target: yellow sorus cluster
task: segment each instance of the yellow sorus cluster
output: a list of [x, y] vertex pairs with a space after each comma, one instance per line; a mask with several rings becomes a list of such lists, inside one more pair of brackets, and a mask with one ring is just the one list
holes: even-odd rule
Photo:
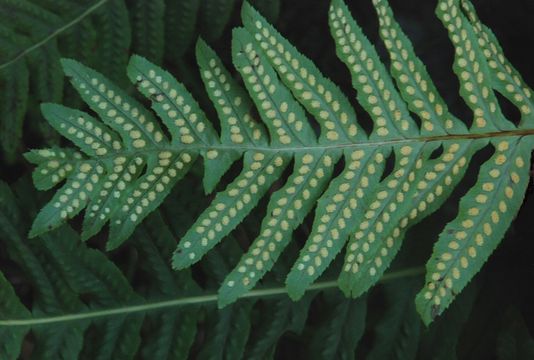
[[[502, 216], [508, 212], [509, 205], [515, 194], [514, 188], [520, 181], [520, 176], [514, 168], [521, 169], [526, 165], [523, 157], [519, 155], [509, 159], [513, 152], [508, 141], [501, 141], [496, 146], [496, 152], [490, 161], [491, 167], [487, 172], [490, 178], [481, 182], [478, 194], [474, 198], [476, 205], [471, 206], [467, 209], [458, 229], [447, 244], [448, 251], [444, 252], [439, 260], [435, 265], [435, 270], [431, 275], [431, 281], [427, 286], [424, 295], [425, 299], [433, 300], [434, 304], [439, 306], [442, 300], [453, 287], [455, 281], [460, 279], [462, 270], [467, 269], [471, 262], [476, 262], [477, 248], [484, 246], [488, 237], [492, 236], [494, 229], [498, 227]], [[504, 173], [509, 173], [510, 183], [505, 182], [501, 184], [497, 181]], [[498, 202], [496, 207], [487, 205], [491, 198]]]
[[[370, 114], [373, 119], [376, 126], [375, 132], [379, 136], [385, 136], [390, 135], [391, 127], [396, 126], [403, 131], [409, 131], [413, 125], [407, 114], [403, 114], [396, 100], [392, 98], [392, 94], [390, 90], [386, 89], [386, 81], [390, 82], [390, 79], [384, 77], [379, 73], [378, 65], [364, 48], [362, 42], [356, 38], [355, 31], [350, 31], [352, 30], [346, 16], [341, 8], [330, 7], [330, 22], [334, 30], [333, 33], [337, 43], [340, 47], [341, 53], [353, 74], [354, 81], [359, 90], [362, 94], [360, 96], [367, 104], [370, 109]], [[395, 88], [391, 83], [390, 89]]]
[[[247, 254], [237, 269], [239, 273], [247, 275], [242, 278], [243, 285], [248, 286], [255, 277], [264, 273], [266, 267], [274, 262], [291, 237], [290, 233], [299, 224], [298, 213], [306, 203], [314, 200], [319, 190], [318, 184], [332, 166], [332, 159], [329, 155], [325, 155], [316, 160], [313, 154], [304, 154], [296, 168], [296, 173], [289, 179], [287, 185], [277, 194], [283, 194], [276, 200], [276, 206], [271, 210], [272, 215], [262, 228], [260, 235], [251, 246]], [[232, 288], [235, 284], [235, 280], [229, 280], [226, 285]]]
[[[264, 153], [256, 152], [252, 157], [253, 161], [244, 168], [243, 173], [227, 188], [226, 193], [231, 199], [222, 201], [215, 200], [210, 207], [211, 211], [205, 213], [205, 215], [197, 221], [195, 232], [201, 236], [200, 241], [201, 246], [206, 247], [218, 237], [220, 233], [224, 230], [242, 209], [250, 203], [267, 181], [266, 176], [272, 175], [275, 171], [275, 168], [279, 168], [283, 166], [285, 162], [281, 156], [273, 156], [266, 157]], [[184, 249], [188, 249], [193, 245], [191, 241], [186, 241], [182, 244]], [[198, 255], [191, 251], [188, 256], [192, 261]]]
[[40, 173], [43, 175], [47, 175], [53, 172], [51, 179], [52, 183], [56, 184], [65, 178], [73, 169], [73, 165], [67, 162], [63, 163], [57, 160], [49, 160], [45, 165], [46, 167], [40, 169]]
[[[38, 155], [43, 158], [57, 158], [66, 159], [68, 154], [61, 150], [47, 149], [40, 149], [36, 151]], [[73, 152], [73, 157], [78, 160], [82, 158], [81, 154], [78, 152]]]
[[245, 80], [255, 94], [254, 96], [260, 101], [258, 108], [264, 115], [266, 122], [273, 125], [276, 130], [274, 135], [282, 145], [287, 145], [291, 144], [293, 140], [298, 140], [290, 134], [301, 132], [304, 126], [303, 119], [297, 119], [296, 113], [291, 110], [288, 103], [284, 101], [278, 104], [273, 101], [273, 96], [277, 90], [275, 83], [276, 79], [272, 79], [270, 75], [266, 73], [265, 67], [261, 63], [257, 53], [254, 49], [252, 43], [245, 44], [244, 50], [251, 65], [244, 66], [241, 71]]
[[[194, 159], [188, 152], [183, 152], [179, 155], [175, 155], [169, 151], [163, 151], [158, 154], [158, 164], [153, 168], [148, 170], [147, 174], [138, 181], [135, 188], [125, 200], [125, 204], [121, 208], [122, 211], [129, 214], [129, 219], [132, 223], [142, 219], [141, 215], [146, 213], [147, 209], [151, 203], [158, 199], [158, 194], [169, 191], [172, 186], [171, 182], [180, 174], [182, 169]], [[119, 224], [122, 222], [119, 218], [115, 223]]]
[[[50, 178], [52, 183], [56, 184], [63, 180], [67, 175], [71, 173], [74, 168], [71, 162], [67, 159], [67, 155], [64, 151], [58, 150], [45, 149], [41, 149], [37, 151], [39, 156], [50, 159], [43, 164], [39, 166], [39, 170], [38, 170], [41, 175], [47, 175], [51, 174]], [[78, 152], [74, 152], [72, 156], [74, 160], [82, 160], [82, 155]]]
[[249, 132], [243, 128], [247, 125], [252, 133], [252, 140], [260, 140], [262, 134], [256, 123], [252, 119], [251, 115], [247, 113], [242, 116], [238, 115], [237, 107], [241, 106], [243, 99], [239, 96], [234, 96], [232, 85], [228, 80], [215, 59], [210, 59], [208, 62], [210, 68], [203, 71], [202, 75], [207, 82], [208, 89], [215, 98], [216, 105], [220, 108], [219, 114], [222, 121], [226, 121], [230, 130], [230, 140], [236, 144], [241, 144], [245, 141], [245, 137], [249, 137]]
[[[90, 83], [91, 88], [89, 101], [93, 103], [103, 117], [109, 118], [113, 125], [112, 126], [125, 134], [124, 139], [126, 141], [130, 140], [134, 148], [145, 148], [147, 141], [158, 143], [163, 140], [163, 135], [156, 127], [155, 123], [151, 120], [147, 119], [148, 113], [145, 114], [143, 110], [136, 106], [134, 106], [110, 89], [102, 82], [97, 78], [91, 78]], [[87, 85], [82, 82], [79, 87], [84, 89]]]
[[94, 192], [102, 174], [104, 173], [104, 169], [101, 165], [92, 163], [81, 163], [78, 168], [78, 172], [74, 179], [70, 180], [57, 194], [53, 203], [53, 208], [60, 209], [60, 218], [65, 219], [74, 214], [80, 209], [84, 207], [88, 200], [90, 195]]
[[60, 124], [60, 128], [65, 130], [67, 134], [81, 141], [86, 145], [89, 146], [94, 153], [99, 156], [107, 155], [108, 151], [119, 150], [122, 148], [120, 141], [116, 140], [114, 134], [108, 129], [92, 119], [87, 119], [81, 116], [74, 119], [74, 117], [69, 117], [69, 122], [61, 121]]
[[487, 84], [491, 80], [486, 78], [481, 69], [484, 65], [479, 63], [476, 54], [476, 50], [477, 44], [473, 44], [470, 36], [468, 25], [460, 14], [460, 10], [453, 0], [441, 0], [438, 6], [440, 11], [438, 14], [449, 31], [449, 36], [455, 47], [455, 62], [459, 69], [459, 76], [462, 86], [462, 90], [466, 95], [465, 97], [467, 102], [474, 111], [474, 126], [481, 129], [491, 125], [488, 125], [488, 121], [493, 118], [497, 108], [496, 100], [491, 88]]
[[422, 120], [422, 128], [430, 133], [436, 130], [440, 130], [440, 125], [436, 128], [431, 119], [441, 119], [444, 123], [446, 128], [449, 129], [453, 127], [453, 123], [448, 112], [444, 111], [445, 106], [439, 96], [429, 89], [429, 85], [427, 80], [423, 79], [423, 75], [416, 69], [415, 56], [412, 49], [409, 49], [404, 43], [399, 33], [400, 29], [394, 20], [391, 10], [385, 1], [375, 0], [373, 2], [379, 15], [380, 31], [391, 58], [393, 68], [399, 72], [398, 79], [403, 85], [399, 88], [403, 90], [411, 97], [409, 105], [417, 114]]
[[111, 198], [115, 200], [120, 198], [128, 183], [132, 181], [139, 168], [145, 163], [139, 156], [129, 160], [123, 156], [114, 158], [112, 171], [104, 182], [98, 198], [88, 210], [87, 217], [95, 217], [100, 212], [99, 219], [103, 220], [110, 216], [111, 210], [108, 202]]
[[[155, 100], [161, 104], [161, 108], [170, 120], [166, 122], [175, 140], [179, 140], [185, 144], [191, 144], [199, 140], [200, 136], [206, 129], [206, 124], [200, 115], [193, 111], [192, 106], [186, 103], [185, 98], [177, 93], [180, 92], [165, 80], [154, 70], [148, 70], [148, 79], [144, 79], [140, 74], [136, 79], [140, 82], [140, 86], [146, 89], [151, 96], [155, 96]], [[175, 125], [179, 129], [176, 133]]]
[[339, 139], [341, 133], [344, 133], [349, 139], [357, 135], [358, 131], [357, 125], [341, 107], [340, 102], [327, 87], [332, 85], [323, 78], [318, 78], [312, 73], [317, 69], [309, 69], [305, 65], [292, 55], [290, 48], [286, 49], [281, 41], [281, 36], [273, 29], [269, 29], [268, 25], [258, 20], [255, 24], [256, 29], [255, 38], [277, 70], [296, 92], [297, 96], [302, 103], [310, 112], [314, 114], [325, 132], [326, 138], [331, 141], [335, 141]]

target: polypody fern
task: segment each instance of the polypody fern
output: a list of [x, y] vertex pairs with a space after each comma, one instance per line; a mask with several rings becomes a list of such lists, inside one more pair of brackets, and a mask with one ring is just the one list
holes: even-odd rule
[[[86, 207], [82, 236], [86, 240], [110, 221], [109, 250], [121, 245], [148, 214], [158, 207], [179, 179], [186, 175], [193, 162], [201, 156], [205, 167], [204, 187], [210, 193], [233, 163], [243, 157], [243, 170], [224, 190], [217, 192], [211, 204], [182, 238], [171, 262], [176, 269], [183, 269], [197, 262], [244, 219], [288, 167], [294, 168], [284, 184], [272, 194], [258, 236], [219, 288], [219, 305], [230, 304], [250, 289], [270, 270], [305, 217], [315, 208], [314, 222], [310, 234], [285, 282], [290, 296], [296, 299], [322, 274], [337, 254], [346, 249], [338, 284], [347, 296], [358, 297], [377, 282], [397, 254], [407, 229], [440, 207], [461, 179], [475, 152], [490, 143], [495, 153], [480, 167], [478, 181], [461, 200], [457, 217], [442, 231], [427, 266], [426, 284], [417, 297], [417, 307], [426, 324], [442, 312], [482, 266], [501, 239], [521, 205], [528, 180], [534, 130], [532, 92], [505, 57], [493, 33], [479, 21], [469, 0], [439, 0], [436, 13], [447, 29], [455, 50], [454, 70], [460, 82], [460, 94], [474, 114], [470, 127], [451, 114], [385, 0], [373, 0], [379, 19], [379, 30], [390, 58], [391, 68], [389, 72], [341, 0], [333, 0], [327, 15], [339, 58], [348, 66], [358, 100], [375, 124], [370, 135], [362, 129], [346, 96], [246, 2], [242, 9], [243, 26], [233, 32], [232, 51], [234, 65], [241, 75], [246, 91], [230, 74], [216, 54], [200, 39], [196, 49], [201, 75], [222, 124], [220, 137], [188, 91], [167, 72], [139, 56], [131, 57], [127, 76], [148, 99], [161, 122], [149, 111], [101, 75], [70, 59], [61, 63], [72, 84], [101, 120], [81, 111], [45, 103], [42, 108], [47, 121], [82, 150], [58, 149], [33, 150], [26, 157], [38, 165], [33, 176], [37, 187], [47, 189], [65, 180], [67, 181], [37, 216], [31, 234], [36, 236], [60, 225]], [[501, 93], [520, 110], [522, 117], [517, 127], [502, 114], [495, 92]], [[306, 115], [311, 114], [320, 126], [319, 138]], [[395, 160], [392, 172], [384, 173], [388, 157]], [[334, 165], [340, 164], [342, 172], [334, 177]], [[441, 155], [432, 156], [441, 147]]]

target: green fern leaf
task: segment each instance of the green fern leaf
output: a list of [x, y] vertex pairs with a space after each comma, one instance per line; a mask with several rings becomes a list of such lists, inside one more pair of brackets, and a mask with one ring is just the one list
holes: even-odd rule
[[[66, 226], [35, 239], [24, 238], [28, 223], [28, 215], [36, 212], [35, 195], [28, 191], [29, 182], [23, 181], [16, 185], [17, 195], [13, 194], [5, 183], [0, 183], [0, 234], [10, 259], [14, 261], [29, 280], [35, 292], [31, 314], [23, 305], [9, 282], [0, 273], [0, 291], [3, 295], [0, 305], [0, 338], [0, 349], [7, 359], [17, 358], [26, 334], [31, 331], [32, 355], [38, 358], [63, 358], [132, 359], [138, 357], [147, 359], [186, 358], [195, 340], [197, 323], [205, 323], [201, 310], [205, 307], [209, 323], [215, 323], [213, 337], [210, 330], [199, 357], [218, 358], [264, 358], [275, 351], [281, 337], [289, 331], [300, 333], [304, 327], [313, 295], [306, 296], [302, 303], [293, 303], [287, 297], [256, 302], [254, 298], [231, 306], [220, 312], [214, 311], [215, 293], [199, 294], [200, 289], [192, 279], [189, 271], [173, 272], [167, 261], [176, 245], [172, 234], [159, 212], [154, 212], [146, 223], [139, 227], [132, 237], [133, 249], [137, 250], [135, 278], [151, 279], [134, 290], [137, 280], [130, 285], [118, 268], [99, 251], [85, 246], [73, 230]], [[235, 242], [230, 248], [226, 246], [214, 269], [222, 280], [219, 266], [225, 269], [239, 251]], [[275, 270], [277, 276], [288, 271], [284, 263]], [[267, 290], [272, 294], [285, 294], [282, 287]], [[259, 292], [255, 297], [263, 297], [265, 293]], [[248, 330], [255, 334], [248, 339]]]
[[[65, 279], [59, 276], [57, 264], [53, 262], [43, 262], [43, 256], [46, 248], [39, 251], [35, 248], [35, 243], [33, 248], [23, 241], [19, 229], [23, 224], [15, 198], [5, 183], [1, 183], [1, 208], [11, 208], [8, 212], [2, 212], [2, 221], [3, 225], [2, 236], [6, 241], [7, 251], [22, 267], [29, 278], [35, 283], [36, 299], [32, 313], [36, 315], [57, 315], [65, 312], [82, 311], [86, 308], [75, 296]], [[87, 324], [79, 321], [70, 325], [62, 324], [53, 329], [42, 327], [35, 327], [36, 346], [38, 350], [46, 356], [53, 357], [72, 357], [77, 355], [81, 348], [81, 336]], [[20, 349], [20, 342], [29, 328], [23, 327], [14, 332], [15, 338], [2, 338], [1, 348], [11, 348], [10, 352], [15, 351], [14, 347]], [[29, 312], [23, 307], [18, 306], [16, 317], [21, 319], [29, 318]], [[55, 336], [50, 336], [53, 330]]]
[[[136, 50], [141, 37], [148, 33], [143, 30], [141, 24], [154, 25], [149, 28], [159, 35], [152, 36], [151, 46], [144, 46], [140, 49], [159, 49], [159, 61], [163, 55], [163, 1], [159, 7], [152, 4], [153, 11], [147, 11], [142, 14], [151, 15], [154, 21], [143, 22], [137, 10], [144, 5], [142, 0], [136, 0], [130, 12], [122, 0], [102, 0], [93, 2], [45, 1], [36, 2], [4, 0], [0, 4], [0, 19], [2, 23], [0, 30], [0, 46], [2, 54], [0, 58], [0, 83], [10, 89], [2, 99], [2, 113], [9, 115], [2, 118], [2, 144], [6, 161], [13, 162], [19, 159], [15, 156], [20, 152], [23, 119], [26, 114], [28, 100], [61, 102], [63, 97], [65, 103], [80, 106], [79, 99], [74, 99], [70, 88], [65, 91], [59, 61], [61, 55], [76, 58], [82, 58], [117, 81], [125, 82], [126, 78], [121, 71], [127, 63], [130, 46], [130, 38], [134, 35]], [[37, 130], [45, 140], [51, 144], [59, 142], [57, 137], [45, 123], [30, 122], [28, 128], [33, 131]], [[132, 23], [136, 26], [131, 35], [129, 16], [137, 20]], [[95, 56], [95, 49], [101, 49], [99, 56]], [[35, 116], [32, 112], [29, 116]]]
[[503, 237], [506, 230], [519, 210], [529, 179], [529, 169], [525, 164], [530, 163], [530, 155], [532, 151], [532, 138], [503, 138], [495, 143], [495, 154], [481, 167], [477, 184], [461, 199], [458, 217], [446, 226], [434, 248], [434, 252], [427, 266], [426, 286], [417, 297], [417, 305], [424, 321], [428, 323], [452, 302], [456, 294], [460, 292], [471, 278], [464, 275], [477, 273]]
[[[0, 68], [0, 90], [4, 95], [0, 100], [0, 111], [3, 115], [0, 121], [0, 144], [3, 156], [6, 161], [10, 162], [14, 161], [22, 134], [23, 123], [28, 101], [29, 83], [29, 72], [26, 64], [22, 62], [18, 62], [6, 67]], [[0, 50], [2, 54], [0, 60], [5, 61], [18, 52], [19, 46], [23, 46], [27, 44], [28, 40], [25, 36], [20, 36], [7, 27], [0, 26]]]
[[[26, 319], [31, 317], [30, 313], [24, 306], [16, 294], [13, 288], [2, 273], [0, 271], [0, 314], [1, 320], [6, 320], [12, 318], [17, 318]], [[1, 233], [3, 238], [17, 238], [17, 232], [13, 225], [20, 224], [20, 219], [19, 215], [15, 209], [10, 206], [15, 203], [13, 195], [5, 183], [0, 182], [0, 217]], [[10, 359], [14, 359], [18, 357], [20, 352], [20, 346], [29, 327], [25, 326], [12, 329], [4, 328], [0, 327], [0, 354], [2, 358]]]
[[[286, 279], [288, 294], [298, 300], [324, 272], [340, 252], [344, 258], [338, 284], [347, 296], [359, 297], [377, 283], [397, 254], [408, 229], [441, 207], [462, 178], [475, 153], [490, 143], [495, 152], [479, 169], [479, 180], [461, 200], [458, 217], [445, 227], [428, 262], [425, 287], [417, 297], [417, 308], [426, 324], [442, 313], [475, 275], [499, 243], [521, 205], [529, 177], [530, 152], [533, 148], [530, 90], [507, 61], [493, 35], [479, 21], [471, 5], [463, 0], [439, 1], [436, 13], [447, 29], [455, 50], [454, 70], [460, 82], [460, 94], [474, 114], [470, 127], [452, 115], [385, 0], [373, 0], [379, 19], [379, 31], [392, 62], [388, 72], [374, 48], [341, 0], [332, 0], [328, 16], [337, 55], [348, 68], [358, 100], [373, 122], [373, 129], [368, 135], [359, 124], [347, 97], [246, 2], [242, 9], [243, 28], [233, 29], [232, 62], [244, 81], [245, 92], [216, 55], [202, 40], [197, 42], [196, 53], [202, 79], [221, 122], [220, 136], [187, 89], [165, 71], [140, 56], [132, 56], [127, 71], [129, 78], [148, 99], [159, 119], [100, 74], [72, 60], [63, 60], [64, 69], [76, 89], [101, 120], [68, 108], [44, 104], [43, 111], [49, 122], [83, 151], [85, 155], [60, 149], [32, 151], [27, 157], [37, 163], [36, 185], [45, 189], [66, 179], [66, 183], [37, 216], [30, 235], [43, 234], [86, 208], [83, 237], [88, 238], [110, 221], [109, 250], [121, 245], [148, 214], [160, 205], [177, 181], [186, 175], [198, 158], [204, 159], [204, 191], [212, 192], [236, 160], [243, 158], [242, 171], [218, 193], [181, 239], [172, 259], [174, 269], [184, 269], [197, 262], [237, 227], [273, 187], [259, 233], [219, 288], [219, 306], [231, 304], [251, 289], [271, 270], [291, 241], [293, 233], [315, 206], [315, 215], [310, 233]], [[504, 117], [494, 91], [506, 92], [523, 114], [519, 127]], [[205, 3], [204, 12], [216, 5]], [[64, 153], [62, 162], [54, 158]], [[307, 113], [316, 120], [308, 122]], [[388, 161], [394, 166], [386, 170]]]
[[60, 65], [57, 60], [60, 56], [57, 46], [53, 41], [45, 46], [43, 46], [38, 52], [34, 52], [28, 55], [28, 63], [32, 71], [32, 76], [30, 79], [30, 85], [33, 93], [40, 101], [45, 102], [51, 101], [52, 102], [59, 101], [62, 99], [64, 82], [62, 78], [62, 71]]
[[[257, 319], [257, 326], [253, 324], [244, 357], [246, 359], [258, 359], [274, 358], [278, 344], [282, 336], [288, 332], [296, 334], [302, 334], [305, 328], [306, 322], [311, 310], [310, 307], [315, 296], [312, 292], [305, 296], [298, 303], [292, 302], [289, 298], [285, 297], [278, 299], [265, 299], [259, 303], [255, 308], [256, 312], [251, 315]], [[277, 262], [272, 271], [268, 276], [279, 284], [289, 270], [289, 262], [284, 257]]]
[[261, 317], [257, 327], [253, 327], [250, 340], [247, 346], [245, 353], [244, 358], [261, 360], [259, 359], [273, 358], [276, 350], [276, 346], [280, 338], [288, 331], [299, 333], [303, 330], [309, 310], [310, 303], [313, 297], [307, 296], [298, 303], [293, 303], [287, 298], [266, 301], [259, 310]]

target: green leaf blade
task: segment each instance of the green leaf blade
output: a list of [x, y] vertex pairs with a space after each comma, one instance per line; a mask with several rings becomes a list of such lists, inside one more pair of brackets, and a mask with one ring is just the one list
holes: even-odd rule
[[456, 296], [479, 270], [501, 240], [520, 207], [528, 183], [529, 175], [528, 164], [530, 160], [532, 138], [524, 138], [520, 140], [513, 138], [506, 138], [494, 142], [495, 154], [481, 167], [477, 184], [461, 199], [459, 216], [446, 226], [434, 248], [434, 253], [427, 264], [426, 285], [417, 296], [416, 303], [423, 320], [427, 324], [444, 311]]
[[109, 219], [113, 218], [118, 210], [121, 206], [121, 200], [125, 195], [124, 189], [130, 186], [146, 162], [140, 157], [135, 157], [128, 159], [123, 156], [118, 156], [113, 159], [112, 165], [108, 165], [108, 170], [106, 178], [102, 185], [103, 189], [99, 192], [97, 196], [93, 197], [87, 207], [82, 227], [82, 240], [86, 240], [99, 232]]

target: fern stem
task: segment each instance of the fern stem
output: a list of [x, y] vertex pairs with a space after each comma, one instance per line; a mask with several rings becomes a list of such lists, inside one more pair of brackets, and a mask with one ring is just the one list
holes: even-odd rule
[[[23, 319], [14, 319], [0, 320], [0, 327], [27, 326], [33, 326], [45, 324], [91, 319], [100, 317], [120, 315], [143, 312], [158, 310], [165, 308], [189, 305], [197, 305], [217, 302], [217, 293], [205, 294], [207, 295], [193, 296], [170, 300], [154, 302], [111, 309], [92, 311], [81, 313], [39, 318]], [[388, 273], [381, 278], [380, 282], [386, 282], [401, 278], [416, 276], [424, 273], [424, 267], [414, 267]], [[287, 294], [285, 286], [283, 286], [269, 288], [255, 289], [245, 294], [240, 298], [257, 298]], [[316, 291], [337, 288], [337, 281], [332, 280], [330, 281], [318, 282], [308, 287], [307, 291]]]
[[73, 20], [58, 28], [38, 42], [27, 48], [11, 59], [4, 63], [0, 65], [0, 70], [5, 68], [14, 63], [28, 54], [33, 51], [44, 45], [49, 41], [58, 36], [62, 33], [70, 28], [80, 22], [95, 11], [108, 2], [108, 0], [100, 0], [88, 8], [75, 18]]

